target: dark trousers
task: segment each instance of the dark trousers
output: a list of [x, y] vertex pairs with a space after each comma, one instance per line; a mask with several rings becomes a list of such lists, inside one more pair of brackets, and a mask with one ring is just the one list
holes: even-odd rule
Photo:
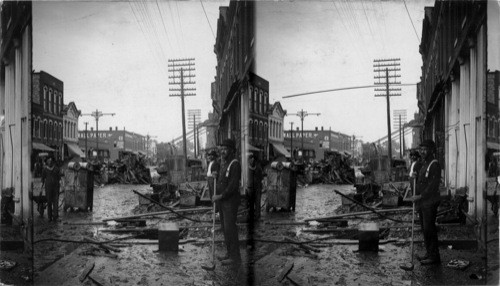
[[261, 189], [254, 189], [250, 188], [249, 191], [248, 197], [249, 201], [249, 221], [253, 221], [258, 219], [260, 218], [261, 210]]
[[438, 237], [437, 228], [435, 223], [437, 215], [437, 211], [439, 203], [435, 203], [428, 206], [421, 206], [419, 210], [419, 215], [424, 238], [424, 242], [426, 250], [427, 256], [431, 259], [435, 259], [440, 260], [440, 257], [438, 245]]
[[49, 220], [56, 219], [58, 218], [58, 214], [59, 196], [59, 188], [56, 188], [52, 189], [46, 189], [47, 200], [48, 216]]
[[239, 202], [240, 201], [233, 198], [227, 201], [222, 201], [220, 204], [220, 215], [221, 223], [225, 241], [227, 252], [230, 258], [236, 261], [240, 261], [241, 259], [239, 246], [238, 229], [236, 224], [237, 220], [237, 214]]

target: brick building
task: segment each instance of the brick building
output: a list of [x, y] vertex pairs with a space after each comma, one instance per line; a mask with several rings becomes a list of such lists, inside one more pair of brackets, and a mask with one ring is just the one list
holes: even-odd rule
[[[99, 157], [105, 162], [114, 161], [120, 158], [120, 152], [126, 151], [127, 152], [134, 152], [138, 154], [146, 156], [147, 148], [147, 137], [134, 132], [126, 131], [125, 129], [120, 130], [116, 126], [114, 130], [111, 127], [107, 130], [99, 130], [98, 132]], [[97, 148], [96, 131], [91, 128], [91, 130], [78, 131], [79, 148], [85, 153], [85, 149], [89, 158], [92, 157]]]
[[268, 121], [269, 103], [269, 82], [254, 74], [250, 73], [249, 91], [248, 89], [249, 97], [249, 119], [248, 123], [249, 145], [250, 150], [257, 153], [260, 160], [267, 159], [268, 155], [269, 133]]
[[[302, 155], [308, 159], [319, 160], [324, 159], [324, 151], [333, 151], [351, 154], [353, 149], [352, 136], [330, 130], [324, 130], [324, 128], [319, 129], [317, 127], [313, 130], [303, 130], [304, 154]], [[285, 130], [285, 137], [284, 144], [288, 151], [293, 152], [294, 158], [297, 158], [299, 149], [301, 149], [302, 139], [302, 132], [297, 126], [297, 129], [293, 131], [289, 130]]]
[[54, 156], [57, 159], [62, 159], [63, 145], [63, 117], [64, 95], [63, 91], [64, 87], [62, 81], [44, 71], [40, 71], [32, 74], [32, 112], [31, 116], [32, 120], [32, 136], [34, 153], [47, 152]]

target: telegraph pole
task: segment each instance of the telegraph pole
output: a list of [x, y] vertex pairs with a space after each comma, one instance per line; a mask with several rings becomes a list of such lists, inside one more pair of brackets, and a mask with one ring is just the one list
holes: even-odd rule
[[399, 131], [400, 152], [400, 159], [404, 158], [403, 157], [404, 147], [404, 129], [403, 127], [406, 122], [406, 117], [407, 115], [406, 110], [394, 110], [393, 113], [393, 119], [394, 127], [398, 129]]
[[198, 130], [199, 126], [199, 122], [201, 122], [201, 110], [199, 109], [189, 109], [188, 112], [188, 127], [193, 130], [193, 135], [194, 155], [196, 159], [199, 154], [199, 151], [198, 153], [199, 147], [199, 137]]
[[96, 110], [96, 111], [89, 114], [82, 114], [82, 116], [91, 116], [95, 118], [96, 122], [96, 141], [97, 157], [97, 161], [99, 161], [99, 145], [98, 126], [99, 118], [103, 116], [107, 116], [108, 115], [113, 116], [116, 114], [114, 113], [103, 113], [97, 109]]
[[290, 133], [290, 143], [291, 157], [292, 161], [294, 160], [293, 145], [293, 124], [295, 123], [291, 122], [290, 121], [291, 126]]
[[374, 77], [375, 81], [374, 84], [376, 85], [385, 86], [385, 88], [375, 88], [375, 92], [385, 92], [385, 94], [375, 94], [376, 97], [380, 97], [385, 96], [387, 104], [387, 116], [388, 138], [388, 146], [389, 168], [389, 178], [391, 178], [392, 168], [392, 144], [390, 118], [390, 96], [401, 96], [401, 93], [391, 93], [396, 91], [400, 92], [402, 88], [390, 88], [390, 85], [401, 84], [398, 80], [401, 76], [398, 72], [400, 72], [400, 61], [399, 57], [394, 59], [378, 59], [374, 60], [374, 71], [376, 74]]
[[169, 94], [172, 97], [176, 96], [181, 97], [182, 119], [183, 143], [183, 148], [185, 163], [185, 178], [187, 181], [187, 166], [188, 162], [187, 159], [186, 130], [185, 113], [185, 109], [184, 96], [195, 96], [195, 93], [184, 93], [187, 91], [195, 91], [197, 88], [187, 88], [184, 86], [194, 84], [197, 82], [191, 80], [196, 76], [191, 72], [195, 70], [194, 65], [194, 58], [189, 58], [187, 59], [168, 59], [168, 71], [173, 74], [168, 78], [172, 80], [168, 83], [171, 85], [177, 86], [180, 88], [170, 88], [169, 91], [178, 92], [180, 93]]
[[84, 122], [85, 126], [85, 158], [87, 162], [88, 160], [88, 154], [87, 139], [87, 127], [89, 123], [88, 122]]
[[304, 138], [303, 133], [304, 129], [303, 128], [303, 124], [304, 118], [310, 115], [315, 115], [319, 116], [321, 114], [319, 113], [309, 113], [306, 111], [302, 110], [298, 112], [295, 114], [289, 114], [292, 115], [299, 116], [301, 120], [301, 148], [302, 154], [304, 151]]

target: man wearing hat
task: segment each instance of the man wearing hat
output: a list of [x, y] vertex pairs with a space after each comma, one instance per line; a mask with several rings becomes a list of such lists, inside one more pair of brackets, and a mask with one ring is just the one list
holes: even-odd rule
[[417, 259], [424, 265], [439, 264], [441, 261], [438, 246], [438, 238], [437, 229], [435, 223], [437, 215], [437, 210], [440, 203], [440, 195], [439, 188], [441, 177], [441, 168], [439, 162], [433, 157], [436, 150], [435, 142], [431, 140], [424, 140], [420, 145], [420, 151], [423, 161], [417, 177], [416, 195], [412, 198], [416, 203], [417, 210], [420, 217], [426, 250], [426, 254], [422, 256], [417, 255]]
[[207, 155], [209, 162], [209, 164], [207, 170], [207, 180], [209, 189], [210, 197], [211, 199], [215, 193], [214, 192], [214, 183], [215, 181], [220, 168], [220, 165], [217, 159], [217, 153], [215, 150], [211, 150]]
[[238, 265], [241, 261], [238, 236], [238, 229], [236, 224], [238, 207], [240, 203], [240, 194], [239, 190], [241, 175], [241, 165], [235, 157], [236, 145], [234, 140], [230, 139], [225, 139], [221, 145], [221, 164], [220, 171], [217, 178], [216, 194], [211, 198], [215, 202], [219, 202], [221, 223], [227, 251], [227, 255], [218, 257], [222, 260], [222, 265]]

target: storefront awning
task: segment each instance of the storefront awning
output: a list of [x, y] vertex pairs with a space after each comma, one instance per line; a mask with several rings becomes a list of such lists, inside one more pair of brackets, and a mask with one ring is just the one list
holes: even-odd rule
[[248, 144], [248, 151], [255, 151], [259, 152], [257, 151], [262, 151], [262, 150], [258, 148], [253, 146], [250, 144]]
[[285, 145], [272, 143], [271, 145], [272, 145], [275, 152], [289, 158], [291, 157], [290, 151], [289, 153], [284, 146]]
[[51, 152], [54, 152], [55, 150], [49, 147], [42, 143], [33, 142], [32, 144], [32, 148], [36, 150]]
[[490, 149], [496, 150], [500, 150], [500, 145], [499, 143], [491, 142], [487, 142], [487, 148]]
[[66, 143], [66, 145], [68, 148], [69, 155], [70, 154], [74, 156], [85, 157], [85, 155], [81, 150], [78, 145], [77, 145], [73, 143]]

